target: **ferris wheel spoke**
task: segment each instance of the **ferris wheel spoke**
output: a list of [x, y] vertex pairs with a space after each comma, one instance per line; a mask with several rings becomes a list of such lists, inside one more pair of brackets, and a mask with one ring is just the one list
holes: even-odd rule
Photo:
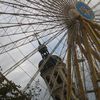
[[[59, 3], [55, 1], [56, 2], [52, 1], [49, 1], [51, 0], [46, 1], [40, 0], [42, 3], [48, 6], [48, 5], [53, 8], [55, 9], [56, 7], [56, 10], [60, 10], [61, 6], [61, 5], [57, 4]], [[62, 4], [67, 3], [64, 1], [62, 1]], [[57, 6], [59, 5], [59, 7]], [[60, 4], [61, 4], [61, 3], [60, 2]]]
[[[87, 36], [89, 41], [90, 49], [92, 54], [96, 56], [100, 53], [99, 52], [96, 47], [94, 43], [91, 38], [92, 37]], [[99, 61], [99, 57], [94, 57], [97, 58]]]
[[96, 14], [95, 16], [98, 16], [96, 17], [100, 16], [100, 14]]
[[[81, 44], [80, 45], [78, 41], [78, 45], [81, 51], [84, 55], [86, 59], [88, 59], [87, 52]], [[99, 61], [100, 59], [99, 55], [91, 48], [90, 47], [91, 53], [94, 57], [95, 58]], [[84, 44], [83, 43], [83, 45], [84, 45]]]
[[96, 18], [94, 19], [100, 21], [100, 18]]
[[80, 0], [78, 1], [85, 2], [85, 0], [84, 0]]
[[[92, 46], [89, 46], [89, 43], [87, 47], [86, 44], [87, 43], [86, 40], [83, 39], [84, 41], [83, 45], [84, 45], [84, 47], [82, 47], [81, 42], [77, 42], [81, 51], [83, 53], [87, 60], [88, 61], [89, 67], [91, 67], [92, 66], [92, 68], [90, 68], [90, 71], [91, 71], [96, 68], [93, 62], [92, 65], [90, 65], [89, 60], [90, 60], [90, 57], [89, 57], [90, 55], [87, 55], [88, 54], [88, 49], [91, 49], [90, 47]], [[95, 83], [92, 84], [98, 84], [96, 83], [95, 79], [93, 79], [93, 77], [96, 77], [90, 74], [92, 76], [92, 81], [95, 81]], [[90, 50], [92, 52], [92, 55], [96, 56], [95, 54], [93, 54], [95, 52]], [[98, 59], [97, 57], [94, 57]], [[91, 58], [91, 60], [94, 60]], [[97, 94], [99, 93], [99, 90]], [[97, 92], [96, 90], [95, 92]], [[86, 33], [86, 32], [85, 32]], [[83, 34], [84, 34], [84, 33]], [[83, 37], [84, 38], [84, 37]], [[79, 39], [78, 40], [79, 40]], [[88, 48], [89, 47], [89, 48]], [[86, 48], [87, 48], [87, 49]], [[99, 58], [100, 59], [100, 58]], [[93, 65], [93, 66], [92, 66]], [[92, 69], [93, 68], [93, 69]], [[94, 87], [95, 88], [95, 87]]]
[[[52, 4], [57, 6], [57, 8], [59, 4], [59, 8], [62, 9], [62, 7], [66, 6], [65, 5], [69, 6], [69, 1], [67, 0], [66, 1], [64, 0], [61, 1], [61, 0], [58, 1], [56, 0], [52, 2]], [[66, 10], [67, 10], [67, 9], [66, 8]]]
[[[18, 35], [26, 34], [33, 33], [33, 32], [41, 36], [38, 38], [41, 38], [52, 34], [53, 33], [49, 33], [45, 35], [44, 36], [44, 33], [42, 37], [40, 33], [46, 32], [46, 31], [54, 29], [52, 28], [57, 28], [57, 24], [56, 26], [44, 29], [33, 31], [35, 30], [31, 31], [24, 31], [20, 33], [17, 33], [5, 35], [0, 35], [0, 37], [15, 36]], [[58, 29], [52, 32], [54, 33], [60, 30]], [[60, 28], [59, 25], [58, 28]], [[61, 23], [60, 25], [62, 25]]]
[[[38, 50], [38, 48], [36, 48], [36, 49], [32, 51], [32, 52], [27, 55], [22, 59], [19, 61], [14, 65], [4, 72], [3, 74], [5, 74], [5, 76], [12, 72], [14, 70], [28, 59], [35, 54]], [[48, 40], [43, 44], [46, 45], [52, 41], [64, 31], [66, 30], [62, 29], [60, 33], [59, 31], [56, 35], [53, 35], [55, 36], [48, 39], [50, 40]], [[41, 49], [41, 48], [40, 47], [40, 49]]]
[[33, 51], [24, 58], [22, 59], [13, 66], [11, 67], [3, 73], [5, 76], [6, 76], [12, 72], [13, 71], [24, 62], [28, 59], [35, 53], [37, 52], [37, 49], [36, 49]]
[[[26, 7], [32, 9], [32, 10], [36, 10], [37, 11], [39, 10], [39, 11], [42, 11], [43, 14], [44, 12], [49, 14], [50, 12], [52, 13], [55, 13], [59, 15], [56, 10], [56, 12], [52, 12], [45, 9], [43, 10], [43, 8], [42, 9], [39, 9], [39, 8], [34, 8], [26, 5], [24, 6], [23, 5], [19, 5], [19, 4], [13, 4], [14, 3], [4, 2], [4, 1], [0, 1], [7, 4], [7, 3], [10, 4], [10, 6], [14, 8], [15, 7], [15, 8], [18, 8], [18, 7], [16, 7], [16, 5], [19, 6], [19, 10], [23, 10], [29, 13], [34, 13], [20, 8], [23, 8], [23, 7], [26, 8]], [[28, 14], [25, 14], [25, 15], [28, 15]], [[14, 6], [13, 6], [14, 5]], [[49, 12], [49, 13], [48, 12]], [[48, 16], [49, 16], [49, 15]]]
[[[93, 22], [99, 25], [100, 25], [100, 20], [94, 20]], [[96, 28], [95, 26], [94, 28]], [[98, 28], [98, 27], [97, 26], [97, 28]]]
[[90, 0], [86, 3], [89, 5], [92, 0]]
[[[87, 36], [89, 39], [88, 39], [90, 43], [89, 43], [90, 46], [89, 46], [91, 53], [94, 58], [99, 61], [100, 60], [99, 53], [96, 48], [93, 42], [92, 42], [92, 40], [90, 40], [91, 38], [89, 38], [89, 36]], [[91, 43], [91, 44], [90, 44]]]
[[[43, 3], [45, 4], [41, 4], [41, 1], [40, 3], [35, 1], [31, 1], [31, 0], [27, 2], [29, 2], [33, 4], [33, 5], [40, 6], [38, 7], [44, 9], [42, 8], [47, 9], [50, 11], [54, 10], [55, 11], [57, 12], [61, 9], [58, 8], [57, 10], [57, 8], [52, 6], [46, 2], [44, 0]], [[46, 4], [47, 4], [47, 5], [46, 6]], [[58, 6], [57, 5], [57, 7], [58, 7]], [[59, 10], [58, 11], [58, 9], [59, 9]]]
[[100, 21], [93, 21], [96, 23], [100, 24]]
[[100, 58], [98, 53], [96, 52], [91, 48], [90, 47], [91, 51], [91, 52], [95, 59], [96, 58], [99, 62], [100, 60]]
[[[4, 34], [4, 35], [0, 35], [0, 37], [6, 37], [6, 36], [22, 35], [22, 34], [29, 34], [29, 33], [33, 33], [33, 32], [37, 34], [39, 34], [48, 31], [48, 30], [51, 30], [55, 28], [56, 31], [54, 31], [54, 33], [58, 30], [59, 31], [59, 29], [58, 28], [62, 28], [63, 26], [60, 25], [63, 25], [63, 23], [62, 24], [59, 24], [52, 27], [49, 27], [44, 29], [36, 30], [35, 29], [33, 31], [28, 31], [26, 30], [27, 31], [19, 32], [19, 33], [16, 32], [16, 33], [15, 32], [13, 34], [7, 34], [7, 35]], [[57, 29], [57, 30], [56, 29]], [[52, 34], [52, 33], [51, 34]]]
[[96, 20], [92, 22], [99, 24], [98, 25], [100, 24], [100, 20]]
[[[11, 16], [11, 18], [6, 22], [10, 23], [11, 23], [11, 22], [13, 18], [13, 16]], [[7, 31], [9, 29], [3, 29], [6, 34], [8, 34]], [[19, 27], [14, 31], [16, 32], [19, 28]], [[19, 21], [22, 22], [24, 18]], [[18, 10], [17, 12], [19, 12]], [[17, 22], [18, 22], [18, 21], [17, 20]]]
[[[25, 45], [35, 40], [34, 39], [33, 37], [35, 36], [32, 35], [27, 37], [26, 37], [16, 41], [10, 43], [5, 45], [0, 46], [0, 54], [2, 54], [17, 48]], [[26, 40], [30, 39], [29, 40], [29, 41]]]
[[[6, 52], [10, 51], [19, 47], [23, 46], [36, 40], [34, 36], [35, 36], [35, 34], [35, 33], [31, 35], [20, 39], [12, 42], [5, 45], [2, 45], [0, 48], [0, 52], [1, 50], [0, 54], [2, 54]], [[53, 33], [49, 33], [45, 35], [39, 37], [39, 39], [47, 36], [52, 34]], [[46, 29], [37, 33], [36, 34], [41, 34], [39, 33], [44, 32], [48, 30], [49, 29]], [[56, 30], [53, 32], [57, 34], [58, 32], [58, 30]], [[66, 28], [62, 28], [62, 29], [59, 30], [61, 31], [65, 29]]]
[[[51, 10], [49, 11], [44, 8], [44, 9], [43, 8], [41, 9], [40, 7], [37, 8], [37, 7], [30, 7], [32, 10], [35, 10], [43, 13], [47, 13], [50, 14], [51, 13], [51, 14], [56, 14], [59, 15], [59, 13], [57, 13], [57, 11]], [[27, 6], [27, 5], [22, 3], [23, 5]], [[17, 1], [18, 3], [19, 1]], [[20, 3], [21, 3], [21, 2]]]
[[[92, 49], [93, 47], [98, 54], [99, 50], [98, 52], [99, 47], [97, 50], [96, 44], [91, 37], [92, 36], [87, 36], [90, 41]], [[98, 39], [99, 39], [99, 38], [98, 37]]]
[[100, 2], [97, 3], [97, 4], [92, 7], [92, 9], [96, 9], [95, 8], [100, 5]]
[[[46, 17], [49, 16], [51, 15], [46, 15]], [[17, 14], [16, 13], [16, 15], [17, 15]], [[26, 13], [26, 15], [27, 15], [27, 14]], [[37, 16], [37, 15], [36, 14], [36, 16]], [[41, 15], [40, 14], [40, 16], [41, 16]], [[52, 17], [53, 17], [53, 16], [52, 15]], [[55, 16], [54, 15], [54, 17], [55, 17]]]
[[69, 38], [69, 43], [71, 44], [67, 45], [70, 47], [68, 47], [67, 60], [68, 72], [68, 85], [67, 89], [68, 93], [67, 95], [67, 99], [70, 100], [71, 94], [72, 85], [71, 74], [71, 49], [70, 45], [72, 45], [72, 38]]
[[[31, 35], [31, 36], [28, 36], [21, 39], [14, 41], [5, 45], [0, 46], [0, 54], [3, 54], [4, 53], [25, 45], [27, 44], [34, 41], [34, 40], [37, 40], [35, 39], [35, 34]], [[42, 37], [39, 37], [39, 39]], [[58, 32], [58, 30], [56, 32]], [[51, 35], [51, 33], [50, 34]], [[28, 38], [30, 38], [28, 39]], [[63, 28], [64, 29], [64, 28]], [[56, 33], [57, 34], [57, 33]], [[44, 37], [44, 36], [43, 36]], [[28, 40], [28, 41], [27, 40]]]
[[[6, 76], [10, 75], [8, 74], [13, 74], [12, 72], [16, 71], [18, 67], [19, 68], [30, 78], [30, 80], [25, 87], [23, 91], [27, 92], [28, 86], [29, 87], [41, 71], [45, 64], [53, 53], [57, 55], [62, 59], [64, 63], [66, 63], [67, 70], [67, 74], [66, 79], [67, 87], [66, 89], [61, 91], [67, 91], [66, 97], [68, 100], [74, 98], [74, 94], [79, 96], [76, 97], [79, 99], [83, 98], [85, 100], [90, 97], [88, 93], [92, 91], [95, 95], [96, 99], [100, 100], [100, 95], [99, 97], [100, 91], [100, 90], [96, 89], [99, 88], [98, 82], [99, 78], [100, 62], [99, 64], [100, 59], [99, 55], [100, 47], [100, 41], [99, 43], [100, 35], [100, 21], [99, 8], [100, 2], [96, 0], [97, 3], [93, 3], [96, 1], [90, 0], [37, 0], [0, 0], [0, 43], [1, 41], [0, 48], [0, 57], [7, 57], [5, 60], [8, 60], [8, 55], [14, 63], [12, 67], [6, 67], [7, 69], [2, 73]], [[39, 71], [38, 69], [31, 59], [31, 57], [34, 58], [36, 54], [39, 50], [36, 43], [40, 41], [38, 39], [43, 42], [43, 45], [47, 45], [51, 53], [50, 54], [47, 58], [45, 62], [40, 66]], [[26, 73], [25, 68], [21, 68], [22, 66], [27, 61], [34, 66], [37, 70], [33, 76], [27, 72], [29, 71], [28, 69]], [[75, 8], [77, 3], [83, 4], [81, 10], [83, 14], [84, 14], [88, 13], [89, 17], [94, 17], [96, 18], [89, 20], [80, 13], [76, 14], [76, 9], [77, 11], [79, 10]], [[16, 59], [13, 59], [17, 57], [15, 56], [14, 51], [18, 52], [24, 57]], [[28, 52], [24, 51], [27, 46], [32, 46], [33, 50]], [[49, 100], [51, 96], [52, 94], [53, 96], [53, 90], [54, 88], [51, 89]], [[88, 7], [89, 7], [91, 11], [91, 15], [88, 11]], [[5, 62], [5, 65], [11, 65], [7, 61], [7, 64]], [[53, 87], [55, 87], [55, 83], [56, 79], [54, 81]], [[92, 90], [89, 90], [88, 87], [92, 87]], [[93, 16], [92, 16], [92, 9], [94, 11]], [[38, 64], [37, 60], [35, 63]], [[79, 17], [75, 18], [77, 17], [75, 16], [81, 16]], [[75, 83], [75, 87], [73, 87], [74, 85]], [[5, 41], [3, 40], [8, 39]], [[13, 53], [10, 55], [8, 54]], [[25, 55], [23, 54], [26, 53]]]
[[21, 10], [28, 13], [33, 13], [30, 11], [23, 8], [28, 8], [32, 9], [30, 6], [26, 7], [28, 6], [17, 4], [18, 3], [13, 3], [5, 1], [0, 1], [0, 3], [7, 6], [8, 8], [8, 6], [14, 8], [18, 10]]
[[89, 23], [86, 23], [88, 27], [84, 26], [86, 29], [88, 34], [90, 35], [92, 40], [93, 40], [95, 44], [97, 49], [98, 49], [99, 52], [100, 50], [98, 38], [92, 28]]
[[[55, 16], [54, 15], [50, 15], [46, 14], [46, 15], [41, 14], [43, 15], [38, 14], [34, 14], [33, 16], [33, 14], [29, 14], [17, 13], [12, 13], [0, 12], [1, 15], [9, 15], [21, 17], [31, 19], [35, 19], [39, 20], [37, 21], [42, 20], [41, 18], [45, 18], [48, 17], [49, 19], [53, 18], [57, 19], [55, 18], [60, 17], [59, 20], [65, 20], [63, 19], [69, 20], [69, 18], [62, 18], [62, 16], [57, 16], [59, 15]], [[5, 23], [3, 24], [8, 24], [9, 23]], [[43, 19], [44, 20], [46, 21], [46, 19]], [[39, 18], [36, 17], [41, 17]], [[2, 24], [4, 23], [0, 23]], [[11, 24], [10, 22], [9, 24]]]
[[56, 11], [52, 11], [44, 9], [38, 8], [34, 8], [32, 9], [38, 11], [42, 13], [51, 14], [60, 15], [58, 11], [58, 14]]
[[[79, 54], [82, 60], [83, 58], [83, 61], [79, 63], [82, 63], [79, 65], [83, 67], [79, 68], [81, 69], [82, 75], [82, 79], [84, 87], [84, 91], [86, 92], [87, 91], [86, 82], [86, 74], [85, 74], [87, 70], [86, 69], [87, 64], [86, 66], [85, 63], [86, 60], [82, 52], [80, 51], [82, 50], [78, 50], [79, 52]], [[86, 93], [85, 95], [87, 96]]]
[[50, 57], [58, 47], [63, 40], [67, 33], [65, 33], [58, 43], [56, 45], [50, 54], [45, 61], [46, 62], [43, 62], [39, 69], [33, 76], [26, 86], [23, 90], [24, 91], [26, 91], [28, 87], [32, 84], [33, 80], [36, 78], [39, 73], [43, 68], [43, 67], [49, 59]]
[[[99, 31], [100, 31], [100, 25], [94, 22], [89, 22], [90, 26], [91, 24], [92, 26], [93, 27]], [[93, 29], [93, 28], [92, 27], [92, 29]]]
[[[89, 60], [88, 56], [87, 56], [87, 50], [86, 49], [84, 49], [84, 47], [78, 42], [78, 45], [81, 51], [87, 60], [87, 61]], [[90, 72], [92, 69], [90, 69]], [[94, 81], [93, 79], [91, 80]], [[93, 68], [95, 68], [94, 66]], [[84, 46], [84, 43], [83, 43]], [[92, 63], [92, 64], [94, 64]], [[91, 76], [91, 74], [90, 75]], [[87, 63], [86, 63], [87, 64]], [[90, 66], [90, 65], [89, 65]], [[92, 78], [93, 78], [93, 77]]]
[[[63, 51], [65, 48], [67, 41], [67, 36], [66, 39], [64, 41], [61, 51], [59, 56], [61, 57], [63, 55]], [[66, 51], [66, 50], [65, 49], [65, 51]]]
[[79, 38], [77, 43], [82, 53], [82, 55], [83, 53], [86, 59], [87, 57], [86, 53], [87, 55], [87, 53], [85, 49], [84, 48], [80, 42], [79, 44], [80, 39]]
[[92, 28], [94, 31], [97, 37], [100, 39], [100, 36], [99, 31], [93, 28]]
[[100, 11], [100, 9], [96, 10], [94, 10], [94, 13], [99, 13]]
[[[79, 80], [79, 82], [77, 84], [79, 84], [79, 82], [81, 82], [80, 85], [78, 86], [78, 92], [80, 97], [83, 97], [84, 98], [84, 100], [86, 99], [85, 92], [84, 92], [83, 84], [82, 84], [81, 76], [79, 71], [79, 64], [78, 64], [78, 59], [77, 58], [74, 58], [74, 60], [73, 63], [76, 64], [73, 67], [75, 67], [75, 69], [78, 69], [76, 70], [76, 76], [77, 76], [77, 79], [76, 80]], [[68, 69], [69, 69], [67, 73], [70, 73], [68, 75], [69, 78], [68, 79], [69, 84], [67, 88], [68, 90], [67, 91], [69, 91], [70, 90], [70, 92], [69, 92], [70, 94], [69, 93], [67, 97], [69, 96], [69, 98], [68, 99], [70, 99], [71, 96], [70, 96], [71, 95], [71, 80], [73, 80], [71, 78], [73, 78], [71, 77], [72, 76], [71, 74], [73, 73], [71, 73], [71, 67], [72, 65], [69, 66], [67, 65], [68, 66]], [[75, 47], [75, 44], [74, 44], [74, 37], [73, 36], [70, 36], [71, 37], [71, 41], [68, 42], [70, 43], [69, 47], [71, 48], [72, 52], [70, 51], [70, 53], [69, 54], [72, 55], [72, 57], [77, 57], [77, 56], [75, 56], [75, 48], [74, 47]], [[68, 60], [72, 58], [70, 57], [67, 58], [68, 62], [70, 62], [71, 65], [71, 61]], [[71, 33], [73, 33], [72, 31]], [[81, 90], [80, 90], [81, 87]], [[73, 43], [71, 44], [71, 43]], [[72, 53], [72, 52], [74, 52]], [[76, 54], [76, 55], [78, 55]], [[75, 67], [75, 66], [77, 66]], [[78, 67], [76, 68], [76, 67]], [[73, 45], [72, 44], [73, 44]]]
[[[100, 53], [99, 52], [95, 44], [91, 38], [92, 37], [87, 36], [88, 40], [89, 38], [89, 43], [91, 47], [89, 48], [93, 48], [91, 49], [95, 50], [96, 53]], [[92, 53], [92, 50], [91, 51]]]
[[91, 77], [93, 84], [94, 90], [97, 98], [99, 99], [99, 95], [100, 91], [96, 89], [100, 88], [99, 87], [97, 82], [96, 71], [95, 73], [95, 68], [91, 54], [90, 48], [88, 47], [90, 47], [88, 41], [88, 40], [85, 34], [84, 34], [83, 38], [84, 36], [84, 45], [87, 52], [87, 56], [88, 58], [87, 59], [91, 73]]
[[67, 0], [65, 3], [61, 3], [61, 1], [52, 1], [52, 4], [58, 6], [59, 5], [60, 10], [62, 8], [62, 4], [64, 7], [64, 4], [68, 4]]
[[[58, 9], [62, 7], [60, 6], [65, 3], [63, 0], [62, 0], [62, 4], [61, 1], [57, 0], [59, 1], [54, 1], [56, 0], [52, 1], [48, 0], [48, 2], [50, 2], [53, 6], [58, 8]], [[40, 0], [42, 1], [44, 0]], [[59, 4], [59, 8], [58, 7]], [[45, 3], [44, 2], [44, 4], [45, 4]]]
[[[63, 3], [63, 0], [60, 4], [60, 5], [59, 4], [60, 3], [55, 2], [57, 1], [55, 1], [50, 4], [55, 5], [57, 3], [57, 8], [58, 7], [58, 5], [59, 5], [59, 6]], [[59, 9], [60, 8], [61, 9], [60, 7], [58, 8], [57, 9]], [[66, 10], [67, 10], [67, 9], [66, 8]], [[59, 10], [59, 12], [60, 12], [60, 11]], [[55, 14], [55, 13], [54, 12], [54, 14]]]
[[78, 61], [77, 54], [75, 48], [74, 49], [74, 53], [75, 51], [74, 58], [74, 62], [75, 66], [74, 66], [76, 69], [76, 74], [79, 86], [78, 85], [78, 89], [80, 97], [84, 98], [84, 100], [86, 100], [86, 98], [87, 98], [85, 93], [83, 84], [81, 76], [80, 67]]
[[67, 82], [68, 80], [67, 90], [68, 94], [67, 95], [67, 99], [70, 100], [71, 99], [72, 91], [72, 67], [71, 69], [72, 63], [71, 65], [72, 60], [73, 52], [72, 54], [73, 51], [74, 45], [75, 47], [74, 42], [74, 37], [73, 33], [75, 32], [75, 26], [73, 30], [73, 27], [71, 27], [68, 32], [68, 44], [67, 53], [68, 51], [67, 56], [67, 63], [66, 64], [68, 68], [66, 69], [68, 69], [67, 74], [68, 72]]
[[[48, 25], [49, 24], [50, 26], [50, 22], [57, 23], [57, 22], [61, 22], [61, 20], [53, 20], [49, 21], [44, 21], [31, 23], [10, 23], [14, 25], [8, 25], [0, 27], [0, 29], [9, 28], [17, 27], [22, 26], [33, 25], [37, 25], [35, 24], [39, 25], [38, 24], [44, 25]], [[52, 25], [52, 24], [51, 23], [51, 25]]]

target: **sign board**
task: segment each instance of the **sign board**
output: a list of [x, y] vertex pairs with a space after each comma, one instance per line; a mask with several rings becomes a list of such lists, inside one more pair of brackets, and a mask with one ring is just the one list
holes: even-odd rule
[[84, 2], [80, 2], [80, 1], [76, 3], [76, 9], [81, 16], [88, 20], [91, 20], [92, 21], [95, 17], [94, 13], [90, 7], [86, 4]]

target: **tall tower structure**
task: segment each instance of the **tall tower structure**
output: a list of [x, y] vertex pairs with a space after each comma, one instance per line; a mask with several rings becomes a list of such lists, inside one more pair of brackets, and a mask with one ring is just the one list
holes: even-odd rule
[[[50, 93], [52, 96], [54, 100], [66, 100], [67, 96], [67, 90], [66, 92], [67, 88], [67, 84], [66, 79], [67, 81], [66, 77], [67, 79], [67, 70], [65, 66], [66, 66], [61, 59], [62, 58], [57, 57], [59, 56], [54, 55], [50, 55], [50, 54], [46, 46], [46, 45], [41, 44], [39, 40], [38, 39], [39, 45], [38, 50], [40, 53], [42, 57], [42, 59], [39, 64], [39, 68], [41, 68], [42, 66], [41, 72], [41, 76], [44, 80], [48, 88]], [[44, 63], [46, 64], [43, 64]]]

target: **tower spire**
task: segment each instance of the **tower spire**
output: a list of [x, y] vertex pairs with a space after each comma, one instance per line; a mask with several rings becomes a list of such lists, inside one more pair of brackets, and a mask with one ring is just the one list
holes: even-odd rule
[[49, 54], [49, 52], [46, 46], [47, 45], [42, 44], [39, 40], [36, 34], [35, 35], [39, 45], [38, 47], [38, 51], [39, 51], [43, 59], [46, 59]]
[[39, 45], [42, 45], [38, 38], [36, 34], [35, 35]]

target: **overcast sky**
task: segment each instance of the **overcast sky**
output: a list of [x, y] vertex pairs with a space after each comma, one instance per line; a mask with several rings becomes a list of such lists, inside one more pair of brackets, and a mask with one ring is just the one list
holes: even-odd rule
[[[22, 86], [22, 88], [24, 88], [30, 79], [30, 77], [32, 77], [38, 69], [38, 65], [41, 59], [42, 59], [40, 54], [39, 53], [38, 51], [36, 54], [32, 56], [29, 60], [26, 61], [17, 68], [12, 73], [7, 76], [8, 79], [12, 80], [17, 84]], [[24, 46], [13, 50], [8, 53], [3, 53], [5, 54], [0, 55], [0, 65], [3, 69], [3, 72], [12, 66], [26, 55], [32, 51], [36, 48], [38, 47], [38, 42], [36, 41], [33, 42], [28, 44]], [[25, 37], [25, 35], [19, 35], [21, 36], [5, 37], [0, 37], [0, 45], [2, 45], [21, 38], [21, 37]], [[16, 32], [21, 32], [21, 31], [20, 27], [17, 31], [16, 28], [14, 28], [12, 29], [7, 30], [7, 31], [2, 29], [1, 31], [0, 29], [0, 35], [6, 34], [10, 34], [14, 32], [16, 30]], [[43, 91], [42, 93], [44, 93], [41, 95], [44, 95], [45, 92], [44, 92], [47, 87], [46, 87], [45, 83], [42, 78], [41, 78], [39, 74], [36, 79], [35, 80], [35, 81], [39, 79], [40, 81], [41, 87]], [[15, 10], [10, 7], [3, 5], [0, 4], [0, 12], [3, 11], [5, 12], [7, 9], [7, 12], [13, 12], [11, 11], [15, 12], [13, 11]], [[54, 43], [57, 43], [61, 37], [58, 37], [58, 38], [49, 44], [48, 47], [49, 52], [51, 52], [53, 48], [54, 48], [56, 44]], [[10, 20], [11, 16], [0, 15], [0, 22], [8, 22]], [[98, 1], [100, 2], [99, 0], [92, 0], [91, 4], [90, 2], [90, 6], [91, 6], [95, 5]], [[54, 54], [59, 55], [59, 49], [60, 51], [62, 44], [56, 51]], [[40, 40], [43, 44], [44, 42], [44, 41], [48, 40], [49, 37], [47, 37]], [[15, 17], [9, 22], [16, 22], [17, 19]], [[98, 8], [100, 11], [100, 7], [99, 5], [97, 9], [96, 7], [96, 11]], [[27, 29], [25, 28], [27, 27], [23, 27], [23, 30]], [[10, 0], [3, 0], [6, 1], [12, 1]], [[27, 0], [23, 0], [24, 3]], [[91, 98], [91, 100], [94, 100], [94, 98]], [[28, 74], [28, 75], [25, 73], [26, 71]], [[26, 22], [26, 19], [23, 21]], [[19, 19], [18, 19], [19, 21], [21, 20]], [[84, 0], [87, 1], [89, 0]], [[1, 23], [0, 25], [2, 26]], [[30, 28], [29, 30], [31, 30]], [[31, 32], [30, 34], [32, 34]], [[45, 100], [47, 100], [46, 98]]]

